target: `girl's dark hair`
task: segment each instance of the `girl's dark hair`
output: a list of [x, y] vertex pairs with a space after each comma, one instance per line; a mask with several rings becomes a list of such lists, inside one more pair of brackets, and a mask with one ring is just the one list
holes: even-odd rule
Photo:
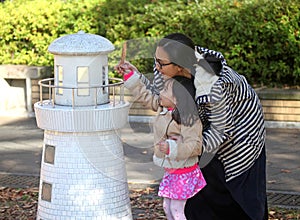
[[197, 62], [195, 54], [195, 46], [193, 42], [190, 38], [183, 34], [179, 33], [174, 33], [164, 37], [164, 38], [159, 41], [157, 46], [162, 47], [167, 54], [168, 54], [170, 61], [179, 66], [186, 68], [190, 70], [192, 75], [194, 75], [195, 71], [194, 64], [198, 63]]
[[195, 120], [199, 118], [199, 117], [195, 101], [194, 100], [196, 89], [195, 89], [193, 81], [191, 79], [181, 76], [175, 76], [172, 78], [174, 81], [172, 87], [172, 93], [176, 100], [176, 107], [173, 111], [172, 113], [172, 117], [178, 124], [182, 124], [186, 126], [191, 126], [194, 124]]

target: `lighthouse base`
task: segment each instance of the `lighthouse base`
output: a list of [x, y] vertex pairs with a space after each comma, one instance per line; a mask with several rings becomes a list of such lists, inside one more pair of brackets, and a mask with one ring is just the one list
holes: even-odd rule
[[94, 132], [76, 132], [72, 133], [52, 131], [45, 131], [41, 170], [40, 187], [37, 219], [41, 220], [52, 219], [97, 219], [102, 220], [125, 219], [131, 220], [132, 218], [127, 180], [122, 143], [121, 143], [115, 130], [110, 131]]

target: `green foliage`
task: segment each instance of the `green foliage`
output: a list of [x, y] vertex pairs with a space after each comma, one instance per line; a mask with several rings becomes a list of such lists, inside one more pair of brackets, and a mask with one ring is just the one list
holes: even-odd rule
[[[129, 40], [128, 59], [142, 71], [148, 73], [152, 71], [154, 47], [155, 40], [167, 34], [174, 32], [182, 32], [189, 36], [199, 45], [222, 52], [227, 60], [228, 64], [245, 76], [251, 84], [273, 87], [278, 86], [300, 86], [300, 34], [299, 30], [300, 10], [300, 2], [295, 0], [186, 0], [74, 0], [14, 0], [0, 3], [0, 64], [53, 65], [53, 56], [46, 50], [52, 41], [63, 35], [75, 33], [80, 30], [104, 36], [113, 42], [117, 50], [110, 55], [111, 66], [115, 65], [120, 57], [120, 48], [125, 40]], [[148, 42], [152, 40], [152, 44]]]
[[96, 20], [96, 3], [100, 0], [88, 1], [67, 1], [55, 0], [51, 1], [43, 0], [17, 0], [12, 1], [6, 1], [0, 5], [0, 14], [1, 18], [0, 23], [1, 28], [0, 31], [0, 63], [5, 64], [9, 63], [12, 64], [43, 65], [53, 65], [53, 56], [46, 50], [52, 41], [63, 35], [73, 33], [82, 30], [92, 33], [98, 33], [101, 26], [101, 23]]

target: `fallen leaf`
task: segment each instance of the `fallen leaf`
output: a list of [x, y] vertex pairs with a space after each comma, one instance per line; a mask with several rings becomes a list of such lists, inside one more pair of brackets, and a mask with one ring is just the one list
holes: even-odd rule
[[[36, 218], [38, 202], [38, 188], [15, 189], [13, 188], [6, 187], [4, 188], [0, 188], [0, 220], [12, 220], [16, 219], [21, 220], [35, 220]], [[162, 205], [162, 198], [157, 196], [157, 188], [149, 187], [142, 189], [130, 190], [130, 200], [132, 211], [133, 216], [133, 220], [166, 220]], [[300, 212], [291, 210], [275, 208], [275, 209], [270, 208], [269, 215], [269, 220], [285, 220], [300, 219]], [[26, 196], [26, 200], [18, 200], [15, 198], [21, 195]], [[273, 181], [277, 182], [274, 180], [270, 180]]]
[[291, 171], [286, 169], [281, 169], [281, 172], [284, 173], [291, 173]]

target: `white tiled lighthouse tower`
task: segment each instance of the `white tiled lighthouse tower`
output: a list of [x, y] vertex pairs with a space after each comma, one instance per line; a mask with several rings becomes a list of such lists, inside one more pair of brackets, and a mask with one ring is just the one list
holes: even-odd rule
[[34, 105], [38, 127], [44, 130], [44, 137], [37, 219], [41, 220], [70, 219], [101, 219], [105, 220], [116, 219], [132, 219], [122, 143], [118, 135], [118, 130], [127, 123], [129, 104], [123, 101], [122, 97], [109, 96], [111, 90], [118, 86], [122, 86], [122, 82], [109, 84], [108, 73], [108, 54], [115, 49], [112, 43], [105, 38], [97, 35], [88, 34], [81, 31], [77, 33], [64, 36], [55, 40], [48, 48], [49, 52], [54, 54], [54, 78], [40, 81], [41, 90], [49, 89], [49, 99], [44, 101], [41, 94], [41, 101]]

